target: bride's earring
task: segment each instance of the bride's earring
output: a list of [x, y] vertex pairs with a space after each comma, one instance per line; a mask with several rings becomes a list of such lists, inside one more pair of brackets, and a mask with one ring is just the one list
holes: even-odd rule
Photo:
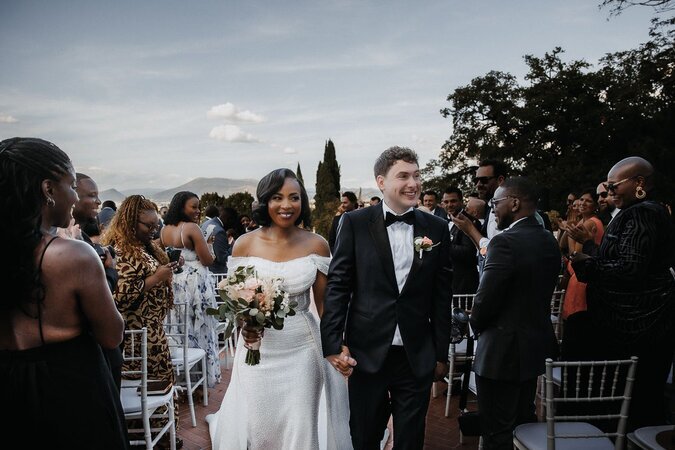
[[54, 199], [50, 197], [47, 197], [47, 203], [50, 207], [54, 207], [56, 204]]

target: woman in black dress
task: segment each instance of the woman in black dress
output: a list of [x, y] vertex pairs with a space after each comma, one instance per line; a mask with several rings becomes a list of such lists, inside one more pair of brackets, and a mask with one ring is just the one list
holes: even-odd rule
[[125, 449], [129, 446], [118, 392], [100, 347], [115, 348], [122, 341], [124, 323], [114, 304], [100, 259], [92, 247], [82, 241], [54, 237], [54, 227], [66, 227], [70, 223], [72, 206], [77, 199], [74, 170], [68, 156], [53, 144], [39, 139], [13, 138], [0, 142], [0, 208], [3, 212], [0, 228], [5, 256], [0, 259], [0, 283], [3, 287], [0, 308], [0, 395], [5, 413], [1, 426], [4, 440], [21, 442], [21, 448]]
[[675, 306], [675, 280], [671, 271], [675, 250], [675, 237], [671, 217], [664, 206], [653, 200], [654, 184], [654, 169], [648, 161], [638, 157], [629, 157], [615, 164], [608, 173], [606, 187], [620, 212], [608, 225], [600, 245], [596, 245], [581, 227], [574, 227], [572, 234], [575, 240], [584, 243], [583, 251], [573, 258], [573, 266], [579, 280], [587, 283], [587, 305], [592, 327], [596, 334], [588, 344], [593, 347], [594, 359], [625, 359], [634, 355], [639, 357], [637, 373], [629, 413], [628, 431], [644, 426], [665, 424], [665, 384], [672, 362], [675, 340], [674, 330]]

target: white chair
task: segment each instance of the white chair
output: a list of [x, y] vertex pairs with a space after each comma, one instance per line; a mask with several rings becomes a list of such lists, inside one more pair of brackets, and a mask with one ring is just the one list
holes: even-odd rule
[[[447, 392], [445, 412], [445, 416], [449, 418], [450, 412], [450, 405], [453, 381], [461, 380], [462, 372], [455, 372], [456, 363], [467, 363], [466, 351], [467, 345], [466, 338], [459, 343], [455, 344], [451, 343], [449, 347], [448, 357], [449, 371], [448, 376], [443, 379], [447, 384]], [[470, 315], [475, 294], [458, 294], [453, 296], [451, 308], [458, 307], [465, 310], [468, 316]]]
[[649, 426], [640, 428], [627, 435], [629, 444], [629, 450], [631, 447], [630, 443], [636, 448], [643, 450], [667, 450], [667, 448], [662, 446], [657, 440], [657, 435], [664, 433], [668, 433], [672, 436], [675, 435], [675, 427], [672, 425], [662, 425], [660, 426]]
[[[201, 385], [203, 389], [203, 405], [208, 406], [206, 350], [199, 348], [189, 348], [188, 330], [189, 312], [189, 305], [185, 302], [175, 302], [173, 310], [167, 319], [165, 330], [171, 352], [172, 363], [176, 372], [178, 386], [185, 388], [193, 427], [197, 427], [194, 407], [193, 392]], [[201, 371], [195, 366], [201, 361]], [[192, 376], [196, 375], [195, 381]]]
[[[546, 422], [522, 424], [515, 429], [513, 442], [518, 449], [525, 450], [547, 449], [548, 450], [581, 448], [591, 450], [622, 450], [626, 442], [626, 423], [637, 363], [637, 357], [633, 357], [629, 360], [602, 361], [555, 362], [547, 358], [545, 379], [546, 385]], [[558, 415], [556, 406], [560, 404], [598, 406], [602, 403], [603, 409], [598, 412], [590, 410], [581, 415]], [[616, 432], [604, 432], [595, 426], [585, 421], [591, 420], [617, 420]], [[555, 394], [555, 386], [552, 370], [557, 367], [561, 368], [561, 381], [558, 398]], [[625, 380], [625, 385], [620, 393], [619, 380]], [[614, 443], [608, 438], [615, 437]]]
[[[229, 338], [225, 339], [225, 332], [229, 323], [227, 320], [222, 320], [218, 319], [218, 323], [216, 327], [216, 333], [218, 337], [218, 353], [220, 357], [224, 352], [227, 362], [227, 357], [234, 357], [234, 355], [237, 343], [237, 336], [236, 329]], [[213, 285], [215, 294], [216, 303], [216, 307], [219, 307], [223, 303], [218, 292], [217, 287], [220, 282], [227, 277], [227, 274], [216, 274], [210, 273], [209, 276]]]
[[[171, 450], [176, 450], [176, 430], [175, 426], [174, 391], [173, 386], [166, 394], [148, 396], [147, 391], [148, 372], [147, 365], [147, 328], [137, 330], [125, 330], [125, 339], [128, 343], [123, 354], [125, 363], [130, 363], [134, 366], [139, 365], [139, 370], [126, 370], [122, 371], [121, 401], [126, 420], [140, 420], [143, 425], [142, 429], [130, 428], [128, 433], [138, 433], [143, 432], [143, 440], [130, 440], [130, 445], [143, 445], [147, 450], [151, 450], [165, 434], [169, 430], [170, 444]], [[151, 427], [150, 419], [166, 419], [166, 424], [159, 428]], [[140, 395], [137, 393], [140, 385]]]
[[551, 319], [556, 337], [559, 343], [562, 342], [563, 330], [563, 321], [561, 316], [565, 294], [565, 288], [560, 290], [555, 290], [552, 295], [551, 304]]

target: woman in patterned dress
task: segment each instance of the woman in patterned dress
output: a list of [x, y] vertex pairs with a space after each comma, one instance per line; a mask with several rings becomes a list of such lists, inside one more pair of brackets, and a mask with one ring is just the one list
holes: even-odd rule
[[[118, 284], [114, 296], [118, 309], [124, 318], [127, 329], [147, 328], [148, 379], [175, 381], [175, 376], [163, 323], [173, 304], [173, 295], [171, 287], [172, 274], [178, 263], [169, 261], [168, 257], [159, 245], [152, 241], [153, 236], [159, 227], [159, 218], [155, 204], [140, 195], [133, 195], [126, 198], [120, 206], [103, 238], [104, 245], [113, 245], [116, 253], [116, 267], [119, 277]], [[140, 370], [140, 361], [129, 362], [124, 361], [123, 370]], [[125, 348], [129, 351], [130, 342], [125, 339]], [[176, 404], [176, 422], [178, 419], [178, 405]]]
[[[198, 195], [188, 191], [182, 191], [175, 194], [170, 204], [160, 235], [162, 246], [180, 249], [185, 262], [182, 272], [173, 276], [172, 284], [175, 303], [186, 303], [189, 307], [187, 324], [188, 344], [191, 348], [202, 348], [207, 354], [207, 387], [214, 387], [221, 379], [221, 372], [216, 331], [217, 323], [216, 318], [205, 313], [208, 307], [216, 308], [214, 289], [210, 280], [208, 268], [214, 261], [198, 223], [200, 212]], [[174, 317], [177, 313], [173, 310], [169, 322], [182, 322], [182, 318]]]

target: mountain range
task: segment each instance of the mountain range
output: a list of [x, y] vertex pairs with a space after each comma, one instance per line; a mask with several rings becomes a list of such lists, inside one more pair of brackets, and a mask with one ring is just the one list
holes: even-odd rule
[[[126, 196], [134, 194], [141, 194], [159, 204], [168, 204], [176, 193], [180, 191], [190, 191], [200, 196], [208, 192], [216, 192], [220, 195], [227, 196], [237, 192], [248, 192], [255, 196], [258, 180], [252, 179], [205, 178], [200, 176], [184, 184], [170, 189], [144, 188], [119, 190], [112, 188], [99, 193], [100, 201], [111, 200], [118, 204], [122, 202]], [[366, 188], [362, 190], [362, 199], [368, 199], [373, 196], [377, 196], [381, 197], [381, 193], [377, 189]], [[315, 190], [313, 186], [306, 189], [311, 200], [315, 194]], [[358, 195], [359, 188], [344, 188], [345, 191], [351, 190]]]

